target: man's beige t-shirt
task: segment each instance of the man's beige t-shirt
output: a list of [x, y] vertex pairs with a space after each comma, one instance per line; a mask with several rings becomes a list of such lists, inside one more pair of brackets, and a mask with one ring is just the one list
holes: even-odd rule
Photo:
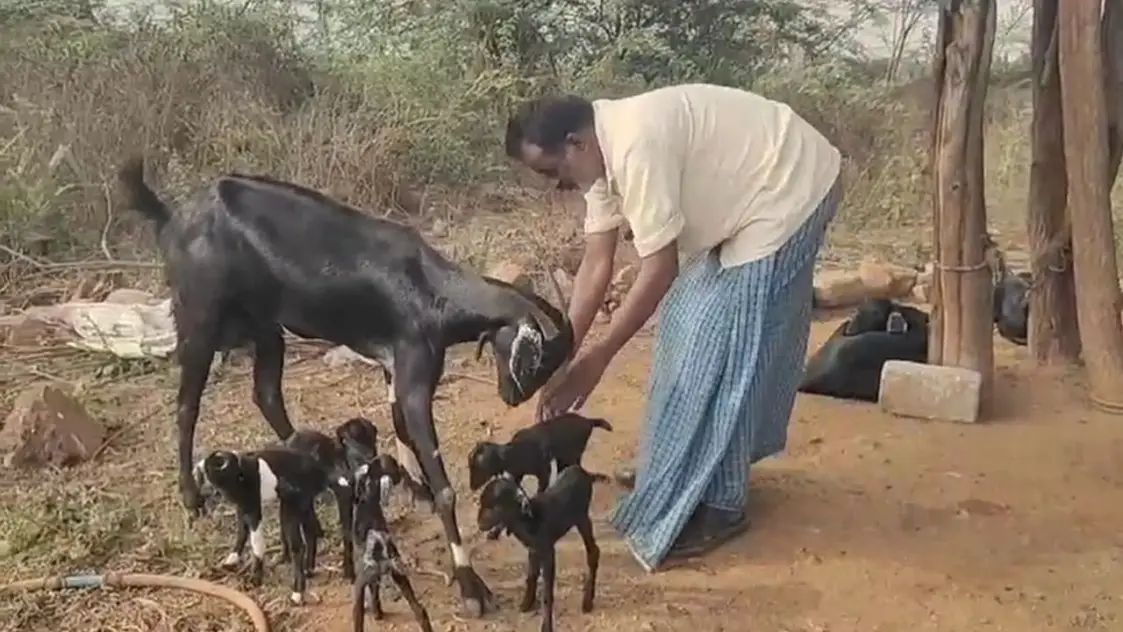
[[634, 235], [634, 245], [641, 257], [651, 255], [677, 238], [679, 251], [687, 257], [720, 245], [720, 264], [731, 267], [763, 258], [777, 251], [813, 213], [835, 182], [840, 170], [840, 153], [825, 137], [785, 105], [743, 90], [704, 84], [690, 84], [662, 88], [623, 99], [594, 101], [595, 130], [605, 162], [606, 176], [586, 193], [586, 233], [601, 233], [629, 223]]

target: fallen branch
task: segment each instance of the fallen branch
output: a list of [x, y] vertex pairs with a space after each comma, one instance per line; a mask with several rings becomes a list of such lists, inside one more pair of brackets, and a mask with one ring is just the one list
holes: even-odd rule
[[163, 265], [157, 262], [150, 262], [123, 260], [86, 261], [55, 262], [39, 260], [0, 243], [0, 250], [14, 259], [21, 261], [40, 271], [75, 270], [73, 269], [86, 270], [141, 269], [159, 269]]

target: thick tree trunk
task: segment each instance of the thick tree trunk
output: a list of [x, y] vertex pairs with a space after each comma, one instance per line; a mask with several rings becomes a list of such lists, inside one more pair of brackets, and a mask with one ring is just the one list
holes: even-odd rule
[[1101, 2], [1069, 1], [1059, 3], [1059, 40], [1065, 151], [1068, 166], [1069, 200], [1080, 333], [1091, 399], [1101, 408], [1123, 412], [1123, 331], [1117, 306], [1119, 292], [1110, 201], [1109, 119], [1105, 86], [1104, 40], [1101, 34]]
[[936, 61], [937, 103], [933, 132], [934, 218], [937, 260], [934, 276], [933, 313], [929, 359], [931, 363], [972, 368], [982, 373], [984, 411], [987, 407], [993, 374], [992, 276], [986, 262], [987, 230], [984, 189], [983, 140], [984, 109], [995, 28], [995, 0], [952, 0], [943, 5], [940, 11]]
[[1075, 286], [1071, 263], [1071, 240], [1066, 223], [1067, 185], [1057, 43], [1057, 0], [1035, 0], [1031, 52], [1033, 71], [1032, 96], [1033, 100], [1032, 151], [1027, 219], [1027, 230], [1031, 251], [1031, 271], [1035, 286], [1030, 295], [1028, 344], [1031, 355], [1038, 364], [1076, 364], [1079, 360], [1081, 351], [1076, 309]]

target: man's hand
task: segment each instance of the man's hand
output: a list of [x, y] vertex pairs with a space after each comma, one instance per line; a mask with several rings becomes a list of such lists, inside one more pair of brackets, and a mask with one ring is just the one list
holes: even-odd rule
[[588, 397], [599, 383], [612, 356], [608, 349], [598, 344], [590, 346], [571, 363], [558, 371], [542, 390], [537, 417], [539, 423], [583, 406]]

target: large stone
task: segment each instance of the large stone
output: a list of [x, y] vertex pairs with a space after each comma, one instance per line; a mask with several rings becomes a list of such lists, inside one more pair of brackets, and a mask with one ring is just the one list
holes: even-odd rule
[[90, 416], [79, 402], [56, 387], [41, 385], [30, 388], [19, 395], [0, 432], [0, 454], [6, 467], [52, 466], [57, 467], [72, 465], [90, 459], [105, 439], [105, 428]]
[[817, 275], [814, 281], [815, 305], [822, 307], [846, 307], [860, 304], [866, 297], [866, 289], [861, 279], [856, 273], [840, 270], [828, 270]]
[[916, 418], [955, 421], [969, 423], [978, 422], [979, 414], [982, 377], [978, 371], [964, 368], [933, 365], [895, 360], [890, 360], [884, 364], [881, 375], [879, 401], [882, 409], [895, 415]]
[[867, 298], [873, 298], [896, 299], [908, 296], [916, 282], [918, 274], [916, 270], [908, 267], [867, 259], [860, 264], [858, 274], [865, 288]]
[[510, 284], [525, 290], [532, 291], [532, 283], [530, 277], [522, 266], [512, 261], [507, 260], [492, 266], [489, 270], [487, 276]]

